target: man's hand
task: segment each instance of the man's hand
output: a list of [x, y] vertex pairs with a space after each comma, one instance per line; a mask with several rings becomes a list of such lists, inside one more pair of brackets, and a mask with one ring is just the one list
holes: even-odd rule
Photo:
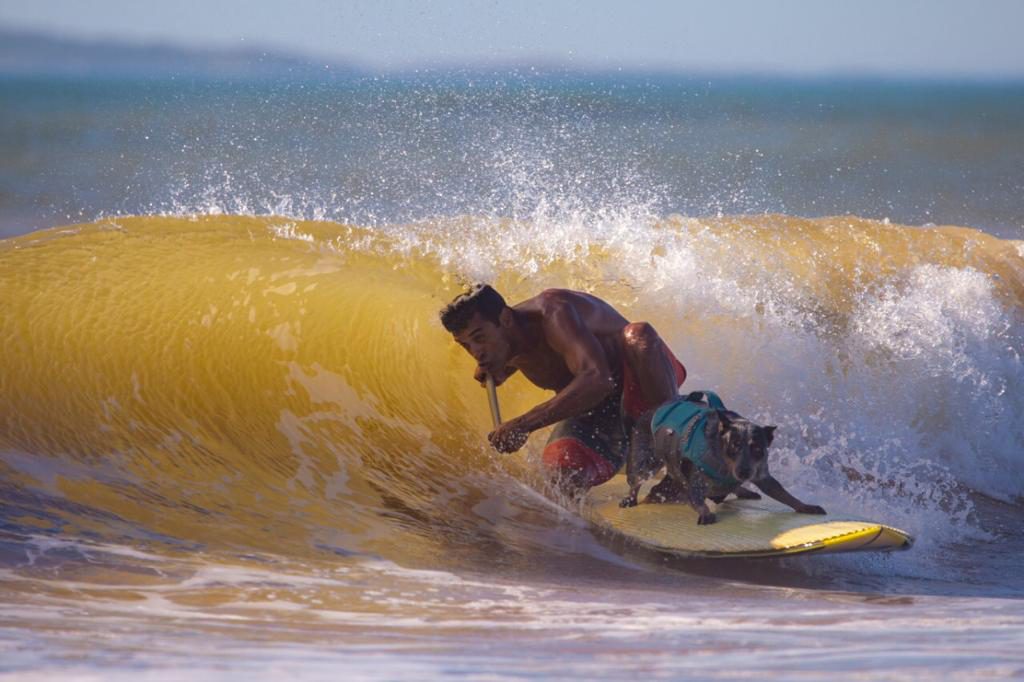
[[491, 445], [500, 452], [505, 453], [509, 453], [516, 452], [524, 446], [529, 436], [529, 432], [521, 428], [516, 424], [515, 419], [501, 424], [487, 436]]

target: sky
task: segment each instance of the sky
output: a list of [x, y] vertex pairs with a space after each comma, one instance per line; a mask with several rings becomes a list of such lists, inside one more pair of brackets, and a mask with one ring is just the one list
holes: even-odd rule
[[579, 68], [774, 73], [989, 78], [1024, 78], [1024, 0], [857, 0], [710, 0], [698, 2], [657, 0], [516, 0], [415, 2], [411, 0], [177, 0], [171, 3], [148, 0], [0, 0], [0, 28], [38, 30], [67, 36], [141, 43], [157, 42], [194, 47], [263, 47], [381, 70], [513, 63], [555, 65]]

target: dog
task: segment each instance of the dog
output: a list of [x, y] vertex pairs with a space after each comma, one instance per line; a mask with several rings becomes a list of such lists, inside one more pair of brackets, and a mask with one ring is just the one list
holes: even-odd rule
[[[698, 525], [713, 524], [717, 519], [706, 503], [707, 498], [719, 504], [731, 493], [742, 499], [759, 499], [760, 495], [742, 486], [750, 481], [767, 495], [804, 514], [827, 514], [823, 507], [803, 503], [791, 494], [769, 473], [767, 455], [777, 427], [759, 425], [726, 408], [714, 392], [698, 391], [667, 402], [651, 413], [650, 439], [645, 442], [634, 441], [627, 456], [626, 469], [629, 492], [619, 505], [623, 507], [635, 507], [640, 486], [664, 467], [667, 475], [652, 491], [645, 501], [687, 501], [698, 513]], [[678, 483], [675, 492], [665, 487], [669, 477]]]

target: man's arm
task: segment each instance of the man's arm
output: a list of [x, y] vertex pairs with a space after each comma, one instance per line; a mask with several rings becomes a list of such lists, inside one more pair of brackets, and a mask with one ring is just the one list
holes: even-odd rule
[[543, 328], [548, 345], [562, 357], [573, 377], [572, 381], [552, 398], [511, 421], [515, 427], [524, 431], [531, 432], [585, 412], [598, 405], [614, 389], [614, 382], [604, 349], [598, 340], [585, 325], [572, 305], [562, 302], [552, 302], [543, 317]]

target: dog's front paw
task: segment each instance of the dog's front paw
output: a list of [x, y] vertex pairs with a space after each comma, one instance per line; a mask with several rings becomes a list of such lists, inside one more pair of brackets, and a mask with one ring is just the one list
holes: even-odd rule
[[828, 514], [821, 506], [815, 505], [803, 504], [796, 508], [797, 513], [823, 515]]
[[755, 500], [761, 499], [761, 495], [756, 492], [740, 486], [733, 491], [735, 495], [738, 499]]
[[619, 505], [622, 508], [628, 508], [637, 506], [637, 499], [635, 495], [630, 495], [620, 500]]
[[716, 516], [713, 512], [709, 511], [704, 511], [699, 514], [697, 523], [700, 525], [708, 525], [712, 524], [716, 522]]

